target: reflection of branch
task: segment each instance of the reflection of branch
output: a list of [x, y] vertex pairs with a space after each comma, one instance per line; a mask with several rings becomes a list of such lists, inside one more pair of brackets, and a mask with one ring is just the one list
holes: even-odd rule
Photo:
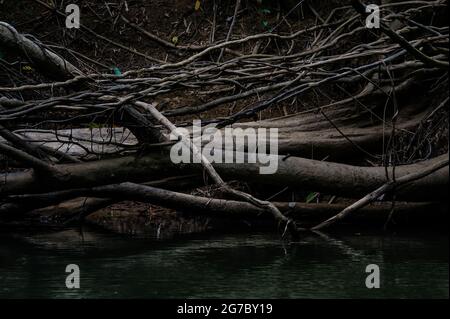
[[391, 181], [386, 183], [371, 193], [367, 195], [358, 201], [346, 208], [338, 214], [316, 226], [311, 229], [313, 230], [319, 230], [329, 226], [339, 220], [344, 218], [353, 212], [375, 201], [382, 195], [390, 191], [395, 188], [406, 184], [425, 177], [435, 172], [444, 167], [449, 165], [448, 153], [447, 158], [437, 163], [418, 172], [412, 173], [396, 179], [395, 181]]
[[347, 255], [353, 259], [359, 259], [362, 254], [361, 251], [358, 251], [353, 248], [342, 241], [335, 238], [331, 237], [324, 233], [319, 231], [315, 231], [315, 235], [316, 234], [320, 237], [326, 241], [331, 245], [335, 246], [341, 250], [345, 255]]

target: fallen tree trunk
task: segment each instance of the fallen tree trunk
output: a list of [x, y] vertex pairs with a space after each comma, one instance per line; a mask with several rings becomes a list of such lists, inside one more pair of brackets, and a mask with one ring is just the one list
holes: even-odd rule
[[[265, 210], [246, 202], [197, 196], [133, 183], [123, 183], [113, 185], [101, 186], [88, 189], [78, 189], [64, 192], [55, 192], [46, 194], [14, 196], [10, 198], [13, 202], [42, 204], [64, 199], [63, 203], [36, 210], [30, 212], [31, 215], [51, 215], [56, 214], [64, 221], [86, 217], [97, 209], [122, 200], [137, 201], [172, 209], [194, 216], [205, 216], [212, 218], [244, 219], [246, 218], [267, 219], [272, 215]], [[381, 222], [386, 220], [392, 208], [395, 207], [396, 216], [406, 219], [410, 216], [418, 215], [431, 217], [442, 216], [442, 203], [431, 202], [425, 203], [413, 203], [397, 202], [394, 207], [392, 202], [381, 202], [362, 207], [358, 214], [350, 218], [350, 220], [369, 220]], [[310, 224], [331, 217], [348, 206], [347, 202], [334, 204], [320, 203], [316, 204], [295, 202], [274, 202], [273, 204], [283, 213], [304, 224]], [[89, 199], [82, 198], [89, 195]]]
[[[155, 107], [149, 104], [141, 102], [135, 102], [135, 105], [142, 108], [151, 115], [168, 130], [170, 134], [175, 134], [176, 137], [189, 148], [192, 153], [194, 159], [198, 159], [205, 170], [211, 178], [221, 189], [225, 193], [240, 199], [249, 203], [252, 205], [272, 214], [276, 221], [281, 224], [284, 223], [287, 230], [289, 230], [294, 239], [298, 238], [298, 230], [294, 222], [285, 216], [270, 202], [261, 200], [245, 192], [233, 188], [223, 181], [222, 177], [218, 174], [210, 162], [202, 152], [189, 137], [184, 136], [176, 131], [179, 129], [158, 111]], [[169, 140], [169, 136], [165, 137]]]
[[4, 47], [12, 51], [20, 53], [31, 60], [41, 72], [52, 78], [61, 79], [67, 79], [77, 75], [81, 75], [83, 73], [70, 63], [56, 54], [46, 48], [41, 44], [36, 41], [33, 41], [21, 34], [9, 24], [0, 21], [0, 46]]
[[[105, 229], [112, 232], [126, 235], [163, 238], [195, 233], [241, 231], [269, 231], [275, 228], [271, 216], [248, 213], [240, 216], [227, 214], [221, 216], [217, 214], [202, 215], [187, 213], [177, 213], [156, 207], [134, 202], [124, 202], [101, 210], [88, 216], [84, 223]], [[396, 208], [388, 228], [389, 231], [396, 230], [407, 227], [409, 229], [421, 229], [425, 227], [438, 230], [448, 219], [448, 205], [425, 203], [395, 203]], [[350, 216], [347, 223], [340, 223], [341, 228], [349, 227], [364, 230], [382, 229], [389, 217], [392, 203], [379, 203], [365, 208], [356, 215]], [[295, 220], [301, 227], [307, 227], [327, 218], [338, 211], [339, 207], [343, 208], [343, 204], [310, 204], [298, 203], [304, 213], [298, 215], [274, 203], [281, 211]], [[326, 210], [333, 211], [330, 215]]]
[[[312, 15], [293, 24], [291, 28], [251, 35], [234, 31], [236, 39], [230, 39], [231, 27], [224, 41], [200, 42], [201, 46], [185, 43], [189, 37], [174, 37], [171, 43], [146, 30], [146, 25], [134, 13], [139, 3], [130, 4], [130, 16], [120, 10], [110, 30], [123, 30], [114, 40], [83, 25], [84, 35], [75, 30], [73, 41], [58, 46], [59, 38], [44, 37], [51, 45], [46, 45], [30, 35], [20, 34], [8, 24], [0, 22], [0, 46], [9, 49], [0, 87], [0, 150], [2, 162], [0, 188], [0, 215], [21, 217], [39, 208], [39, 212], [65, 211], [81, 217], [102, 206], [125, 199], [142, 201], [195, 214], [219, 214], [241, 216], [271, 211], [277, 219], [289, 226], [292, 214], [309, 211], [322, 212], [329, 218], [339, 205], [327, 206], [320, 204], [313, 207], [297, 203], [273, 203], [256, 199], [277, 192], [274, 198], [288, 198], [288, 189], [293, 196], [320, 193], [316, 198], [361, 198], [381, 186], [433, 167], [448, 156], [448, 139], [448, 124], [443, 115], [447, 115], [448, 93], [445, 86], [448, 76], [448, 23], [442, 19], [445, 0], [430, 2], [409, 2], [383, 5], [383, 21], [399, 20], [393, 31], [389, 25], [382, 25], [382, 33], [370, 32], [351, 8], [335, 7], [331, 13], [316, 11], [311, 2]], [[229, 127], [241, 129], [232, 138], [233, 146], [219, 139], [213, 150], [235, 150], [235, 144], [243, 158], [234, 157], [230, 164], [220, 164], [191, 149], [203, 165], [192, 163], [175, 164], [168, 155], [170, 144], [156, 119], [170, 130], [188, 125], [195, 118], [201, 118], [203, 124], [217, 123], [221, 134]], [[448, 194], [448, 164], [431, 173], [401, 186], [381, 188], [388, 191], [369, 195], [369, 201], [414, 201], [401, 207], [420, 207], [422, 201], [442, 200]], [[143, 51], [128, 41], [144, 35], [179, 53], [164, 60], [165, 52]], [[183, 182], [183, 193], [208, 183], [205, 169], [216, 184], [197, 190], [203, 197], [168, 191], [175, 176], [190, 174], [193, 178]], [[110, 56], [95, 43], [93, 56], [78, 44], [99, 40], [121, 50]], [[279, 129], [254, 147], [251, 141], [260, 140], [256, 133], [257, 128]], [[52, 51], [51, 47], [75, 55], [77, 68]], [[31, 63], [39, 72], [22, 73], [22, 63]], [[262, 168], [276, 165], [275, 173], [262, 175]], [[36, 0], [47, 9], [65, 16], [53, 6]], [[164, 189], [149, 188], [140, 184], [149, 181]], [[224, 21], [215, 21], [212, 33], [216, 32]], [[212, 145], [201, 137], [197, 146]], [[243, 146], [233, 142], [246, 138], [248, 142]], [[227, 197], [244, 199], [247, 203], [231, 201]], [[45, 75], [63, 80], [47, 81]], [[109, 7], [92, 3], [97, 9]], [[226, 50], [232, 50], [238, 54], [230, 56]], [[226, 194], [227, 199], [211, 199]]]
[[[69, 189], [124, 182], [124, 181], [141, 182], [158, 179], [162, 177], [173, 176], [179, 173], [185, 174], [192, 173], [202, 174], [203, 170], [202, 166], [198, 164], [173, 164], [168, 155], [159, 153], [137, 157], [131, 156], [79, 164], [67, 164], [55, 165], [65, 178], [58, 180], [49, 180], [48, 176], [35, 174], [32, 170], [7, 174], [3, 173], [1, 177], [0, 194], [11, 194], [41, 193], [47, 191]], [[294, 157], [275, 157], [278, 164], [278, 169], [276, 173], [271, 175], [260, 175], [259, 170], [264, 164], [260, 163], [224, 164], [213, 163], [214, 168], [228, 180], [241, 180], [266, 185], [290, 186], [294, 189], [311, 190], [352, 198], [364, 196], [380, 186], [386, 183], [385, 167], [363, 167], [305, 159]], [[418, 201], [445, 198], [448, 188], [449, 171], [447, 166], [430, 175], [397, 190], [398, 199]], [[396, 176], [400, 177], [417, 171], [448, 157], [448, 153], [434, 159], [415, 164], [396, 167]], [[387, 170], [392, 174], [392, 167]]]
[[379, 198], [383, 196], [387, 193], [393, 190], [411, 182], [421, 179], [431, 174], [444, 167], [448, 167], [449, 163], [448, 158], [431, 166], [427, 167], [420, 171], [409, 174], [389, 181], [374, 191], [367, 195], [363, 198], [351, 205], [342, 211], [338, 214], [314, 227], [313, 230], [319, 230], [329, 226], [334, 223], [346, 217], [352, 213], [366, 206], [375, 201]]

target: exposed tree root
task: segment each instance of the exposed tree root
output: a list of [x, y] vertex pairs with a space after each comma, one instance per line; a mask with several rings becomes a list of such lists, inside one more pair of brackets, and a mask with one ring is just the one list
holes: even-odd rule
[[[288, 16], [278, 19], [269, 30], [249, 34], [240, 24], [241, 14], [251, 14], [253, 3], [237, 0], [226, 28], [219, 34], [217, 11], [220, 1], [213, 7], [206, 3], [201, 14], [214, 13], [214, 22], [205, 29], [185, 15], [186, 33], [192, 28], [211, 30], [207, 41], [180, 44], [178, 35], [168, 39], [147, 27], [132, 3], [125, 13], [122, 4], [111, 11], [106, 3], [94, 5], [108, 11], [111, 30], [121, 30], [114, 39], [83, 23], [80, 34], [67, 32], [71, 38], [67, 48], [21, 33], [8, 23], [0, 21], [0, 47], [7, 49], [7, 57], [0, 59], [0, 161], [0, 218], [18, 220], [34, 215], [64, 215], [66, 223], [77, 222], [102, 207], [125, 200], [136, 200], [195, 215], [254, 216], [273, 216], [282, 232], [288, 229], [295, 236], [298, 222], [306, 222], [317, 231], [347, 217], [352, 218], [356, 210], [370, 214], [382, 210], [392, 216], [392, 209], [406, 212], [438, 206], [446, 200], [448, 186], [448, 29], [446, 0], [383, 3], [381, 30], [368, 30], [365, 25], [365, 7], [358, 1], [349, 1], [343, 7], [330, 2], [328, 12], [320, 2], [308, 4], [310, 18], [290, 24]], [[262, 152], [277, 163], [275, 174], [263, 175], [259, 171], [268, 164], [261, 160], [251, 161], [255, 152], [250, 142], [256, 139], [256, 129], [277, 129], [277, 137], [268, 137], [263, 141], [267, 146], [276, 141], [277, 154], [268, 147]], [[206, 141], [201, 137], [178, 134], [176, 128], [189, 127], [194, 119], [202, 119], [203, 130], [214, 124], [221, 134], [230, 128], [241, 129], [229, 140]], [[277, 201], [258, 199], [267, 194], [255, 190], [273, 194], [281, 189], [302, 193], [316, 192], [339, 200], [339, 204], [289, 202], [289, 196], [281, 193]], [[243, 155], [244, 163], [217, 163], [207, 157], [199, 146], [214, 146], [214, 152], [233, 150], [238, 139], [245, 142], [235, 155]], [[175, 133], [199, 162], [174, 164], [168, 155], [171, 147], [179, 141], [170, 141], [167, 134]], [[141, 37], [151, 41], [164, 55], [154, 56], [130, 41]], [[35, 4], [57, 22], [64, 13], [50, 3], [34, 0]], [[95, 55], [83, 54], [70, 43], [95, 43]], [[114, 56], [100, 61], [96, 50], [105, 43], [113, 48]], [[192, 190], [205, 185], [215, 189], [209, 197], [196, 195]], [[116, 53], [134, 66], [122, 71], [114, 58]], [[20, 66], [24, 60], [33, 72], [24, 75]], [[104, 72], [110, 67], [114, 74]]]

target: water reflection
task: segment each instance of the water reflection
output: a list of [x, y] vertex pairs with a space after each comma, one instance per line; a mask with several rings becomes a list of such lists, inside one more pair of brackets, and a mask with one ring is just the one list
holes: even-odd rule
[[[75, 229], [60, 233], [33, 235], [16, 237], [0, 236], [0, 297], [7, 298], [39, 297], [80, 298], [96, 297], [149, 298], [177, 297], [202, 298], [220, 297], [233, 298], [334, 298], [448, 298], [448, 236], [428, 236], [420, 238], [408, 236], [344, 235], [333, 237], [322, 234], [307, 236], [298, 243], [292, 244], [283, 243], [275, 234], [244, 234], [162, 241], [131, 239], [92, 232], [84, 232], [82, 237]], [[65, 266], [70, 263], [79, 264], [81, 271], [81, 290], [68, 290], [65, 286]], [[365, 267], [371, 263], [379, 264], [381, 271], [381, 289], [370, 290], [365, 287]]]

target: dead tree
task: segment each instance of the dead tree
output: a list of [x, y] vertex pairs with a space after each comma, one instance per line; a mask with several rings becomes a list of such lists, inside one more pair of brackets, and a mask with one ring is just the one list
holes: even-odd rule
[[[448, 149], [441, 144], [448, 141], [448, 121], [443, 120], [448, 111], [448, 24], [442, 18], [448, 8], [445, 1], [386, 3], [381, 6], [382, 20], [381, 30], [368, 30], [364, 24], [365, 12], [360, 1], [349, 1], [353, 6], [336, 6], [322, 16], [308, 3], [317, 22], [296, 30], [267, 32], [234, 36], [241, 1], [237, 1], [231, 25], [224, 39], [206, 44], [193, 43], [180, 45], [159, 37], [119, 9], [114, 17], [114, 24], [119, 23], [170, 52], [168, 62], [155, 58], [82, 26], [95, 41], [106, 42], [125, 53], [144, 59], [144, 67], [111, 73], [92, 70], [101, 63], [78, 53], [79, 60], [71, 61], [34, 37], [23, 35], [7, 22], [0, 22], [0, 45], [13, 57], [27, 60], [36, 69], [37, 77], [24, 79], [17, 76], [11, 66], [0, 84], [0, 152], [3, 156], [0, 189], [0, 217], [19, 220], [36, 211], [64, 208], [72, 216], [85, 216], [100, 208], [121, 200], [143, 201], [181, 211], [237, 215], [271, 213], [282, 229], [289, 228], [294, 235], [302, 210], [317, 211], [317, 215], [334, 222], [375, 201], [402, 201], [403, 210], [445, 200], [448, 184]], [[173, 164], [169, 157], [170, 148], [176, 141], [167, 140], [168, 133], [196, 118], [202, 118], [204, 125], [213, 124], [223, 131], [229, 127], [242, 129], [240, 138], [249, 137], [246, 128], [278, 128], [278, 171], [272, 175], [259, 175], [260, 162], [231, 164], [211, 163], [188, 141], [191, 151], [202, 159], [199, 163]], [[364, 198], [348, 207], [296, 203], [294, 218], [289, 203], [260, 200], [256, 185], [274, 193], [285, 186], [293, 191], [316, 192], [351, 203], [351, 199]], [[219, 190], [213, 199], [190, 194], [194, 188], [208, 184], [203, 175], [205, 169]], [[184, 189], [170, 190], [173, 182], [189, 174]], [[62, 12], [39, 0], [34, 0], [43, 9], [64, 16]], [[229, 186], [231, 181], [245, 182], [250, 189], [245, 191]], [[84, 197], [90, 198], [83, 212], [75, 203]], [[185, 97], [188, 102], [179, 104], [170, 100], [174, 96]], [[231, 144], [216, 145], [224, 150], [235, 146]], [[391, 25], [393, 20], [401, 23], [394, 30]], [[244, 148], [244, 158], [252, 155]], [[339, 213], [335, 219], [330, 212]]]

